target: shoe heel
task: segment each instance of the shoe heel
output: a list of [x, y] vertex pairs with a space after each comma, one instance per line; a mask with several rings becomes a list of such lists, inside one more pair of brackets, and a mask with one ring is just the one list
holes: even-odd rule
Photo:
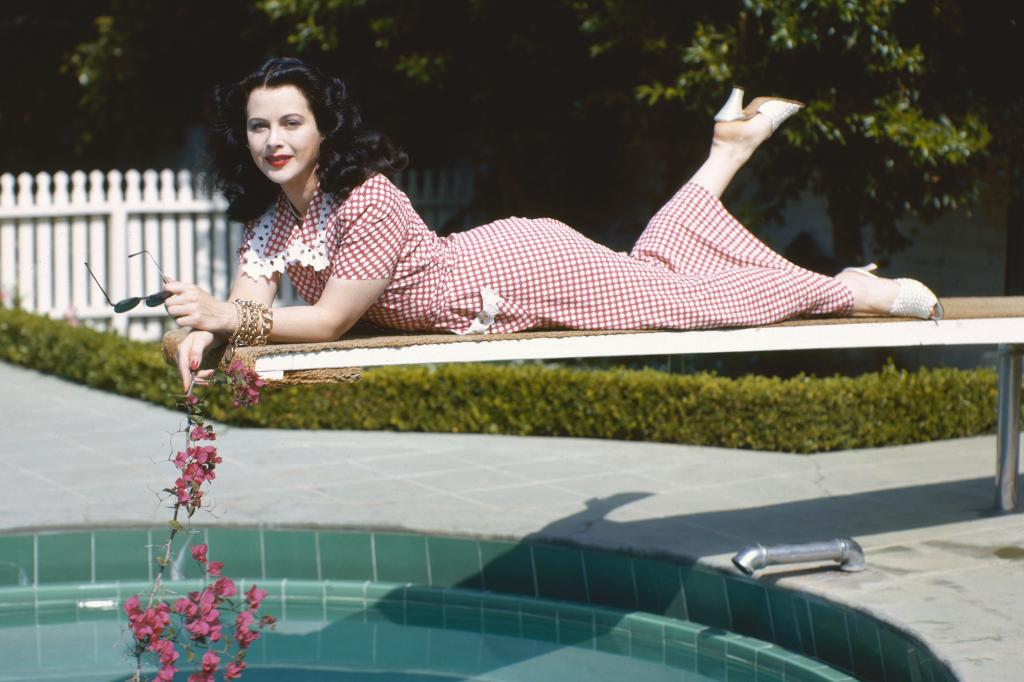
[[719, 122], [735, 121], [743, 117], [743, 101], [744, 91], [742, 87], [734, 86], [726, 102], [713, 119]]

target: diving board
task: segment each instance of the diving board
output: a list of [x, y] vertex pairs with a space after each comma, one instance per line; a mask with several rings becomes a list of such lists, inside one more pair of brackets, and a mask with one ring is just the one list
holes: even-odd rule
[[[351, 382], [359, 379], [360, 368], [391, 365], [658, 355], [676, 355], [862, 348], [956, 346], [987, 346], [999, 349], [998, 371], [996, 509], [1007, 512], [1016, 508], [1019, 459], [1022, 359], [1024, 351], [1024, 297], [997, 297], [989, 298], [942, 298], [946, 316], [939, 322], [901, 318], [869, 317], [795, 320], [765, 327], [686, 331], [541, 331], [486, 335], [416, 334], [359, 335], [329, 343], [273, 345], [235, 349], [234, 355], [271, 384]], [[177, 345], [187, 330], [176, 330], [165, 335], [164, 354], [173, 363]], [[203, 366], [212, 366], [221, 360], [219, 356], [207, 359]]]

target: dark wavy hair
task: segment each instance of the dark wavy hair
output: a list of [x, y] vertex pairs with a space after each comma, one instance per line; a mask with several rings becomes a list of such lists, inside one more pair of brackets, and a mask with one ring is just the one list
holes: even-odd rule
[[208, 180], [211, 187], [221, 191], [229, 202], [228, 215], [234, 221], [245, 222], [258, 218], [278, 195], [280, 188], [263, 174], [254, 163], [248, 148], [246, 128], [246, 107], [249, 95], [255, 88], [293, 85], [303, 93], [314, 115], [317, 129], [324, 138], [320, 145], [317, 172], [321, 190], [335, 194], [343, 201], [356, 186], [374, 175], [399, 171], [409, 163], [406, 154], [382, 133], [364, 128], [361, 116], [344, 82], [299, 59], [291, 58], [272, 58], [236, 83], [214, 87], [211, 122], [209, 134]]

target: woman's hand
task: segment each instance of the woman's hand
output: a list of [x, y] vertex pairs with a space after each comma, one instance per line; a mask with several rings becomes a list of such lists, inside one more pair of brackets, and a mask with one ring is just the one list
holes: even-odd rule
[[197, 285], [169, 279], [165, 282], [164, 289], [172, 295], [165, 300], [165, 307], [179, 326], [187, 326], [197, 330], [223, 334], [231, 334], [237, 325], [237, 315], [235, 307], [232, 303], [218, 300]]
[[177, 363], [183, 384], [183, 390], [186, 394], [192, 385], [208, 385], [208, 381], [214, 373], [214, 369], [199, 370], [200, 365], [205, 351], [215, 345], [216, 337], [209, 331], [191, 331], [178, 347], [177, 358]]

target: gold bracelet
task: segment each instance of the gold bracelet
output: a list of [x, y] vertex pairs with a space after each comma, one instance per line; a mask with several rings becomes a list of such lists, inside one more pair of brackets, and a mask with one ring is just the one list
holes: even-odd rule
[[244, 346], [265, 345], [273, 327], [273, 317], [271, 309], [266, 305], [252, 301], [237, 299], [233, 302], [238, 313], [239, 322], [234, 332], [229, 338], [229, 344], [236, 346]]

